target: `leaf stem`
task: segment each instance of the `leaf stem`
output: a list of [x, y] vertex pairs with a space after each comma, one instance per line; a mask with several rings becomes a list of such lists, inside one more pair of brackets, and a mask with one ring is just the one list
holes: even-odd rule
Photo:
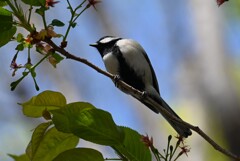
[[11, 1], [10, 3], [10, 0], [6, 0], [6, 2], [13, 12], [13, 16], [14, 15], [18, 18], [19, 22], [19, 26], [20, 26], [24, 28], [30, 32], [31, 33], [35, 31], [35, 30], [27, 21], [24, 16], [21, 7], [20, 9], [16, 1], [17, 0], [14, 0], [14, 5]]
[[69, 1], [70, 0], [67, 0], [68, 6], [71, 12], [72, 15], [73, 10], [71, 5]]
[[28, 47], [28, 59], [27, 63], [30, 64], [31, 64], [30, 51], [30, 47]]
[[80, 15], [88, 8], [86, 6], [76, 17], [76, 13], [78, 9], [82, 7], [82, 5], [87, 1], [85, 0], [73, 10], [73, 9], [69, 1], [70, 0], [67, 0], [67, 2], [69, 6], [69, 8], [71, 12], [71, 18], [69, 22], [68, 29], [67, 27], [66, 33], [63, 39], [63, 42], [65, 42], [69, 33], [71, 28]]
[[[65, 42], [69, 33], [70, 30], [72, 26], [73, 21], [72, 23], [74, 16], [74, 14], [72, 14], [71, 17], [71, 19], [70, 19], [68, 27], [65, 35], [63, 39], [63, 42]], [[73, 12], [74, 12], [74, 11], [73, 10]]]
[[32, 69], [36, 68], [40, 63], [41, 65], [41, 62], [45, 60], [48, 56], [52, 54], [53, 53], [49, 53], [47, 54], [36, 64], [32, 67]]
[[179, 140], [178, 140], [174, 149], [171, 155], [170, 154], [170, 158], [169, 161], [171, 161], [176, 151], [179, 146], [180, 142], [179, 144]]
[[31, 6], [33, 5], [30, 5], [28, 18], [28, 21], [27, 21], [29, 25], [30, 21], [33, 7]]
[[47, 30], [47, 25], [45, 15], [45, 10], [42, 15], [42, 17], [44, 25], [45, 30]]
[[169, 150], [170, 142], [168, 139], [167, 149], [166, 154], [166, 159], [165, 157], [166, 161], [167, 161], [169, 154], [168, 155]]
[[75, 18], [73, 21], [74, 23], [78, 18], [78, 17], [89, 7], [86, 6]]

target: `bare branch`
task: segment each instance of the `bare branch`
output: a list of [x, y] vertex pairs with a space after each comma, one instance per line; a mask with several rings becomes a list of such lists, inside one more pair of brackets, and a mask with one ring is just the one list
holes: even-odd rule
[[[157, 108], [161, 110], [161, 113], [163, 113], [178, 124], [180, 124], [189, 128], [197, 133], [205, 140], [215, 149], [225, 155], [236, 160], [240, 161], [240, 156], [238, 156], [223, 148], [219, 145], [205, 133], [197, 126], [195, 126], [176, 117], [163, 108]], [[103, 70], [99, 68], [85, 59], [76, 56], [72, 54], [71, 54], [64, 49], [56, 45], [53, 41], [49, 39], [45, 39], [44, 42], [48, 43], [53, 49], [63, 55], [68, 59], [71, 59], [82, 63], [92, 68], [98, 72], [110, 78], [110, 79], [114, 79], [114, 75]], [[131, 86], [120, 80], [118, 82], [118, 86], [125, 91], [128, 91], [133, 97], [138, 98], [142, 97], [143, 94], [144, 93], [136, 89]], [[150, 102], [157, 107], [158, 106], [160, 106], [155, 100], [148, 95], [145, 95], [147, 96], [143, 98]]]

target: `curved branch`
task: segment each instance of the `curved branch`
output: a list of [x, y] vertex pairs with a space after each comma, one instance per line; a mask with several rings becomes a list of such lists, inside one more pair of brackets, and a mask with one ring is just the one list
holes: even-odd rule
[[[178, 124], [184, 125], [197, 133], [205, 140], [216, 150], [227, 156], [236, 160], [240, 161], [240, 156], [238, 156], [223, 148], [219, 145], [204, 132], [197, 126], [195, 126], [176, 117], [163, 108], [158, 108], [162, 110], [160, 111], [165, 114], [174, 121]], [[71, 59], [82, 63], [92, 68], [98, 72], [110, 78], [110, 79], [114, 79], [114, 75], [111, 74], [99, 68], [85, 59], [76, 56], [72, 54], [71, 54], [64, 49], [56, 45], [53, 41], [49, 39], [42, 40], [49, 44], [54, 50], [58, 52], [64, 56], [68, 59]], [[123, 89], [129, 92], [133, 97], [137, 98], [142, 97], [143, 94], [144, 93], [136, 89], [131, 86], [120, 80], [118, 82], [118, 86]], [[145, 95], [147, 96], [143, 98], [150, 102], [156, 106], [159, 106], [159, 104], [152, 98], [148, 95]]]

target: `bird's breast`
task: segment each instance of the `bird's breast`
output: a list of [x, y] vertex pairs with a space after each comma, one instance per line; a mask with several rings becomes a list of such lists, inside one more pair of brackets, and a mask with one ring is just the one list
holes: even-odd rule
[[103, 56], [103, 60], [106, 68], [109, 73], [110, 71], [110, 73], [115, 75], [119, 75], [119, 63], [116, 56], [113, 55], [112, 52], [111, 52], [107, 53], [107, 54]]

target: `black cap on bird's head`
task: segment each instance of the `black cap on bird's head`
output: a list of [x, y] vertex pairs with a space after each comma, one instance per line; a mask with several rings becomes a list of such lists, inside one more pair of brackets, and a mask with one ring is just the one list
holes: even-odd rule
[[121, 39], [123, 38], [112, 36], [105, 36], [101, 38], [95, 43], [91, 44], [89, 44], [89, 45], [96, 48], [103, 57], [103, 55], [104, 51], [109, 49], [113, 47], [116, 42]]

